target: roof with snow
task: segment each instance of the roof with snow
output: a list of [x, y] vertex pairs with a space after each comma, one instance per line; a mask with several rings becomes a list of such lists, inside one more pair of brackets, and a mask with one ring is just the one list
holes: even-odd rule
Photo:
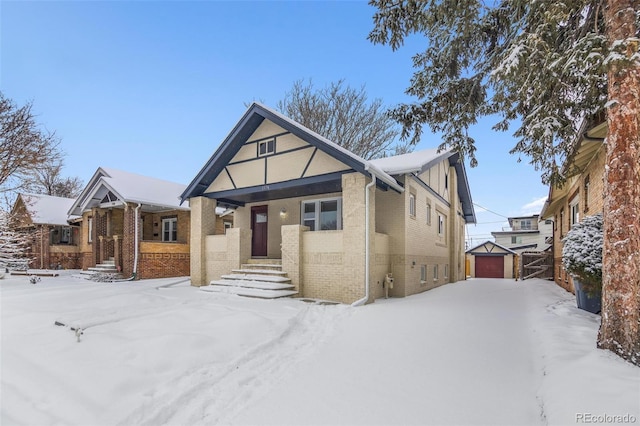
[[76, 217], [70, 217], [66, 214], [76, 199], [38, 194], [19, 194], [33, 224], [50, 225], [68, 225], [68, 221]]
[[181, 207], [179, 197], [184, 190], [186, 185], [106, 167], [99, 167], [81, 194], [69, 209], [69, 214], [81, 215], [84, 210], [94, 207], [112, 207], [122, 205], [126, 203], [140, 203], [144, 211], [158, 211], [179, 209], [188, 211], [188, 207]]
[[475, 223], [476, 220], [465, 168], [459, 154], [451, 150], [440, 150], [436, 148], [432, 148], [399, 155], [371, 160], [369, 162], [385, 172], [393, 176], [405, 174], [420, 174], [437, 164], [447, 159], [450, 165], [455, 168], [458, 176], [457, 183], [457, 191], [462, 203], [462, 207], [465, 220], [468, 223]]
[[465, 253], [474, 254], [483, 254], [492, 253], [492, 251], [478, 252], [477, 249], [484, 246], [489, 245], [495, 247], [505, 251], [506, 253], [495, 252], [494, 254], [498, 255], [515, 254], [517, 255], [517, 252], [493, 241], [488, 240], [472, 248], [468, 249]]
[[[420, 173], [441, 161], [448, 159], [451, 165], [455, 167], [458, 174], [458, 192], [461, 198], [465, 220], [475, 224], [475, 216], [464, 165], [458, 154], [448, 150], [439, 152], [434, 148], [402, 155], [374, 160], [366, 160], [278, 112], [258, 103], [253, 103], [212, 156], [180, 196], [182, 202], [191, 197], [203, 196], [211, 184], [224, 169], [241, 147], [266, 119], [350, 167], [352, 171], [356, 171], [370, 177], [375, 174], [377, 186], [384, 190], [390, 189], [400, 192], [404, 191], [403, 186], [393, 176], [411, 173]], [[273, 198], [283, 198], [295, 195], [290, 183], [274, 185], [267, 191], [262, 187], [254, 189], [265, 200], [269, 192]], [[336, 185], [336, 176], [327, 176], [325, 182], [318, 178], [305, 184], [309, 191], [317, 190], [322, 185]], [[259, 201], [256, 194], [247, 195], [245, 192], [243, 202]]]

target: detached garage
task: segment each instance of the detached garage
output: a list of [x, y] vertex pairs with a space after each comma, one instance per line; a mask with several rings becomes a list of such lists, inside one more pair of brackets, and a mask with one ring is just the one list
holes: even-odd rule
[[514, 266], [517, 253], [510, 249], [493, 242], [489, 241], [484, 243], [466, 251], [467, 267], [467, 276], [478, 278], [514, 278]]

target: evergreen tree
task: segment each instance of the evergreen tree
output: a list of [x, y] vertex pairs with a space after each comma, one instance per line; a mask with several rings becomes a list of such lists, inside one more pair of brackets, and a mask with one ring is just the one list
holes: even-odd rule
[[467, 131], [481, 116], [498, 115], [494, 130], [507, 130], [515, 120], [520, 124], [514, 133], [517, 142], [511, 152], [525, 155], [542, 174], [544, 183], [559, 184], [566, 178], [556, 166], [568, 159], [582, 121], [606, 110], [608, 126], [605, 187], [603, 269], [603, 312], [598, 344], [640, 366], [640, 89], [640, 54], [638, 50], [640, 34], [640, 3], [636, 0], [567, 0], [562, 2], [519, 0], [499, 0], [491, 3], [478, 0], [370, 0], [377, 9], [369, 40], [399, 48], [406, 37], [418, 33], [426, 37], [426, 50], [414, 56], [415, 73], [406, 92], [419, 98], [416, 103], [399, 105], [390, 114], [403, 125], [403, 136], [418, 141], [424, 124], [444, 134], [443, 147], [450, 146], [467, 156], [475, 166], [475, 141]]
[[14, 230], [11, 225], [11, 215], [3, 209], [0, 209], [0, 268], [3, 272], [7, 268], [16, 268], [21, 269], [26, 268], [28, 261], [26, 257], [26, 253], [30, 237], [28, 233], [22, 233]]

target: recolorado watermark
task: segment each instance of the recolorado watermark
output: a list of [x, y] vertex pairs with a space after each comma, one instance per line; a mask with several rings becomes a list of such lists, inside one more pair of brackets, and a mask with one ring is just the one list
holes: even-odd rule
[[606, 414], [580, 413], [576, 413], [576, 423], [593, 424], [629, 424], [637, 422], [637, 417], [631, 414]]

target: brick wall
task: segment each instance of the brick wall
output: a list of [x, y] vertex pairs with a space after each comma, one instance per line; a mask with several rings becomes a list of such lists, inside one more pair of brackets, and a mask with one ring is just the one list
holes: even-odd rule
[[[605, 151], [604, 146], [597, 152], [582, 174], [574, 177], [567, 183], [568, 187], [567, 194], [554, 212], [554, 244], [553, 248], [554, 256], [554, 279], [557, 284], [568, 291], [574, 292], [572, 279], [564, 270], [562, 266], [562, 250], [563, 246], [562, 239], [570, 228], [570, 203], [574, 197], [579, 197], [580, 209], [580, 220], [587, 216], [603, 212], [604, 194], [604, 181]], [[588, 191], [586, 184], [588, 177]]]
[[138, 270], [138, 279], [144, 279], [172, 277], [189, 276], [190, 272], [190, 263], [189, 252], [185, 253], [142, 253], [139, 255]]

